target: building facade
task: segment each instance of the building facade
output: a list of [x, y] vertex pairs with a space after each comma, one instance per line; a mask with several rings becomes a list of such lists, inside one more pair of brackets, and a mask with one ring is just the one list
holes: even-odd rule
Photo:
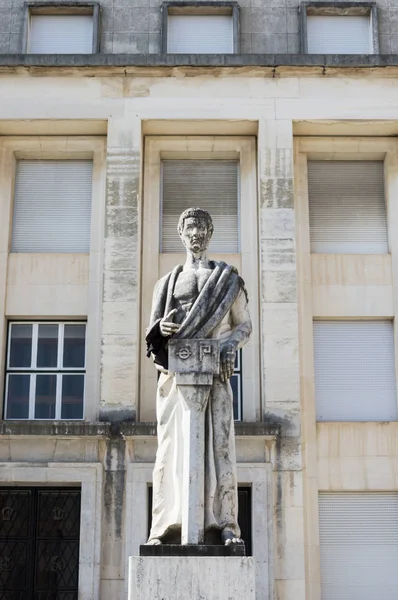
[[0, 434], [0, 595], [8, 600], [121, 600], [127, 593], [126, 564], [148, 537], [152, 471], [156, 449], [155, 368], [145, 356], [144, 338], [155, 281], [182, 259], [175, 227], [180, 211], [189, 205], [201, 205], [214, 215], [215, 235], [211, 256], [236, 265], [246, 282], [255, 333], [238, 358], [233, 379], [241, 525], [248, 550], [256, 559], [256, 592], [259, 600], [395, 600], [398, 595], [398, 445], [396, 381], [398, 286], [398, 9], [396, 2], [302, 3], [291, 0], [177, 3], [154, 0], [25, 3], [14, 0], [0, 0], [0, 387], [3, 408]]

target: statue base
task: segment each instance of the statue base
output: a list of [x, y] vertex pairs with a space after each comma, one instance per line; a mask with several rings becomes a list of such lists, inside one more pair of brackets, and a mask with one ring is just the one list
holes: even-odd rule
[[234, 599], [255, 600], [255, 561], [253, 557], [222, 556], [218, 557], [210, 556], [142, 556], [129, 558], [128, 600], [185, 600], [189, 599], [214, 600], [225, 600]]
[[189, 545], [167, 544], [163, 544], [159, 545], [140, 545], [140, 556], [175, 557], [181, 556], [198, 557], [241, 557], [245, 556], [245, 544], [217, 545]]

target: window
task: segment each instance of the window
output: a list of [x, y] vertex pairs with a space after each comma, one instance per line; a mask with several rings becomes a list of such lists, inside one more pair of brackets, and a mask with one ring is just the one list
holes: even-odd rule
[[[183, 210], [191, 206], [199, 206], [208, 210], [212, 216], [214, 224], [214, 235], [209, 250], [209, 258], [218, 261], [224, 261], [236, 267], [245, 281], [248, 293], [250, 314], [253, 321], [253, 334], [237, 358], [234, 375], [231, 381], [234, 393], [234, 419], [248, 421], [255, 420], [258, 414], [259, 384], [258, 328], [256, 324], [258, 316], [257, 227], [256, 164], [255, 141], [252, 136], [189, 136], [170, 136], [145, 136], [144, 176], [142, 268], [141, 335], [144, 340], [146, 326], [149, 322], [153, 289], [160, 278], [185, 260], [185, 252], [177, 231], [178, 218]], [[155, 420], [155, 405], [157, 376], [151, 360], [141, 362], [140, 391], [140, 420]], [[145, 242], [149, 239], [153, 240], [151, 244]]]
[[365, 54], [378, 53], [377, 9], [375, 4], [358, 2], [350, 6], [340, 7], [336, 4], [316, 3], [305, 3], [300, 7], [301, 17], [301, 37], [302, 51], [311, 54]]
[[99, 8], [97, 4], [75, 6], [49, 3], [45, 5], [36, 5], [28, 6], [28, 25], [26, 51], [30, 53], [39, 54], [89, 54], [98, 52], [98, 30]]
[[387, 225], [386, 205], [384, 194], [384, 161], [320, 161], [308, 161], [308, 181], [311, 252], [342, 254], [375, 254], [388, 252]]
[[320, 493], [319, 499], [320, 562], [321, 566], [321, 590], [322, 600], [373, 600], [378, 597], [384, 600], [395, 600], [398, 596], [398, 494], [385, 492], [357, 492], [353, 493]]
[[237, 52], [238, 27], [239, 19], [239, 8], [237, 3], [225, 4], [221, 6], [216, 2], [201, 2], [199, 7], [197, 3], [163, 3], [163, 51], [169, 53], [203, 54], [210, 53], [218, 53], [225, 54]]
[[208, 252], [233, 253], [239, 253], [238, 211], [238, 192], [239, 164], [237, 160], [162, 160], [162, 227], [161, 252], [182, 252], [181, 240], [178, 235], [176, 224], [181, 213], [186, 209], [192, 206], [198, 206], [209, 211], [212, 215], [214, 226], [214, 234]]
[[85, 323], [65, 323], [43, 322], [39, 323], [15, 322], [9, 324], [6, 383], [5, 419], [83, 419], [86, 345], [85, 341], [86, 329]]
[[77, 600], [78, 596], [80, 517], [81, 507], [80, 489], [54, 488], [33, 488], [14, 487], [0, 489], [0, 597], [28, 600], [34, 600], [57, 597], [67, 600]]
[[92, 173], [93, 163], [89, 160], [18, 160], [16, 170], [12, 240], [11, 247], [12, 252], [48, 252], [65, 253], [69, 252], [82, 253], [89, 252], [90, 239], [92, 183]]
[[234, 372], [230, 380], [230, 382], [233, 394], [233, 404], [234, 420], [242, 420], [242, 375], [243, 371], [242, 358], [242, 349], [237, 351], [236, 355]]
[[397, 419], [393, 325], [391, 321], [314, 321], [314, 355], [316, 411], [318, 421], [391, 421]]

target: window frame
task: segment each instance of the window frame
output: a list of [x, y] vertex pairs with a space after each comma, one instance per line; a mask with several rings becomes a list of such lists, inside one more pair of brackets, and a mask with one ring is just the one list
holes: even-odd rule
[[[0, 271], [0, 306], [3, 306], [5, 316], [11, 320], [30, 320], [34, 317], [38, 320], [60, 320], [64, 319], [87, 320], [86, 343], [92, 349], [87, 356], [85, 399], [85, 420], [94, 420], [98, 418], [98, 400], [100, 388], [100, 359], [101, 351], [100, 336], [102, 317], [102, 290], [98, 283], [98, 275], [101, 271], [105, 214], [106, 160], [106, 136], [62, 135], [19, 135], [0, 138], [0, 167], [3, 173], [3, 184], [0, 190], [0, 204], [3, 217], [0, 221], [0, 254], [6, 257], [5, 268]], [[89, 159], [93, 161], [92, 197], [90, 233], [90, 250], [88, 254], [46, 254], [14, 253], [10, 252], [13, 219], [16, 164], [18, 159], [61, 159]], [[82, 285], [74, 288], [81, 292], [72, 303], [70, 294], [62, 295], [66, 298], [61, 301], [58, 293], [54, 301], [47, 301], [43, 306], [43, 296], [35, 292], [29, 299], [29, 303], [24, 301], [24, 291], [37, 288], [33, 275], [28, 281], [19, 279], [10, 286], [9, 275], [13, 272], [22, 272], [33, 258], [40, 272], [49, 268], [58, 271], [71, 268], [73, 264], [78, 265], [82, 276]], [[0, 390], [4, 387], [5, 364], [7, 336], [7, 319], [0, 319]], [[57, 283], [53, 288], [56, 293], [60, 288]], [[19, 294], [10, 293], [14, 288]], [[5, 398], [2, 393], [1, 402]]]
[[[244, 371], [241, 376], [242, 384], [242, 404], [241, 417], [243, 421], [255, 421], [260, 413], [260, 356], [258, 350], [259, 346], [258, 233], [258, 225], [256, 141], [254, 136], [224, 136], [149, 136], [145, 138], [143, 214], [141, 275], [141, 321], [140, 348], [141, 356], [145, 357], [145, 330], [148, 325], [154, 286], [161, 277], [184, 259], [185, 253], [181, 246], [181, 254], [173, 253], [161, 254], [160, 249], [161, 164], [162, 159], [196, 159], [200, 158], [219, 159], [238, 159], [240, 164], [239, 195], [245, 203], [244, 210], [239, 210], [239, 223], [241, 247], [238, 254], [221, 254], [211, 253], [211, 258], [225, 261], [237, 267], [245, 282], [249, 298], [249, 310], [253, 325], [253, 334], [243, 350]], [[157, 374], [155, 366], [149, 359], [143, 358], [140, 364], [140, 381], [139, 408], [140, 420], [149, 421], [155, 420], [155, 409]]]
[[25, 2], [24, 27], [22, 46], [22, 53], [30, 54], [29, 46], [30, 42], [31, 16], [36, 15], [52, 15], [56, 16], [71, 15], [92, 15], [93, 19], [93, 28], [92, 49], [91, 54], [97, 54], [100, 50], [99, 46], [100, 32], [100, 6], [98, 2], [84, 2], [84, 4], [79, 4], [73, 1], [63, 0], [60, 3], [53, 0], [47, 3], [41, 2]]
[[[4, 420], [77, 420], [84, 420], [85, 414], [86, 373], [87, 365], [87, 321], [51, 321], [47, 320], [23, 321], [9, 320], [8, 324], [7, 347], [5, 366], [5, 375], [4, 398], [3, 404], [4, 408], [3, 415]], [[62, 411], [62, 384], [64, 374], [80, 374], [84, 376], [83, 393], [83, 406], [82, 417], [78, 419], [64, 419], [61, 417]], [[29, 375], [30, 379], [29, 402], [28, 410], [29, 414], [27, 418], [7, 418], [9, 377], [11, 374]], [[63, 367], [63, 346], [65, 325], [85, 325], [85, 342], [84, 367]], [[11, 343], [11, 331], [14, 324], [32, 325], [31, 363], [31, 367], [9, 367]], [[48, 325], [58, 325], [57, 362], [57, 367], [41, 367], [33, 366], [37, 359], [38, 337], [38, 329], [41, 324]], [[46, 419], [35, 417], [36, 397], [36, 385], [37, 375], [56, 375], [55, 417]]]
[[308, 54], [308, 31], [307, 16], [357, 16], [355, 15], [369, 16], [369, 31], [371, 42], [371, 52], [368, 54], [379, 54], [379, 42], [378, 23], [377, 4], [374, 2], [337, 2], [302, 2], [299, 6], [300, 53]]
[[232, 15], [233, 39], [233, 50], [231, 54], [238, 54], [240, 50], [240, 31], [239, 4], [235, 1], [212, 1], [206, 0], [200, 3], [189, 0], [182, 2], [171, 1], [163, 2], [161, 8], [161, 50], [163, 54], [168, 54], [167, 45], [168, 47], [168, 19], [169, 15], [177, 14], [184, 15]]
[[[396, 422], [384, 423], [316, 422], [314, 374], [313, 320], [356, 319], [394, 319], [394, 345], [396, 378], [398, 374], [398, 328], [395, 321], [398, 310], [398, 297], [393, 287], [397, 271], [398, 238], [390, 233], [395, 230], [398, 216], [396, 187], [398, 179], [398, 144], [396, 138], [375, 136], [371, 126], [367, 137], [365, 125], [360, 135], [355, 135], [354, 128], [360, 122], [345, 126], [342, 121], [330, 121], [327, 126], [321, 121], [312, 128], [309, 136], [301, 133], [294, 138], [294, 195], [296, 219], [296, 245], [299, 319], [300, 387], [301, 413], [301, 430], [303, 438], [310, 442], [303, 445], [303, 460], [306, 466], [303, 487], [307, 501], [304, 507], [306, 544], [307, 550], [315, 547], [315, 552], [309, 551], [309, 570], [319, 573], [319, 552], [318, 491], [349, 491], [393, 489], [395, 485], [393, 469], [386, 468], [385, 455], [376, 457], [372, 447], [366, 447], [365, 440], [374, 439], [376, 444], [383, 444], [396, 437]], [[311, 254], [310, 247], [307, 160], [322, 160], [384, 160], [384, 174], [389, 246], [389, 254], [379, 255], [330, 255]], [[345, 440], [345, 450], [330, 457], [329, 449], [336, 439]], [[313, 597], [321, 597], [319, 578], [308, 583]], [[318, 452], [314, 451], [313, 440], [318, 440]], [[329, 128], [335, 135], [326, 135]], [[380, 460], [383, 467], [377, 467]], [[355, 461], [358, 467], [352, 468]]]

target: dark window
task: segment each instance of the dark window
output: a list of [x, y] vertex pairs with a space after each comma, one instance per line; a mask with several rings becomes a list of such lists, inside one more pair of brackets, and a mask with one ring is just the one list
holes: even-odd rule
[[6, 374], [5, 419], [84, 419], [84, 396], [86, 337], [86, 323], [38, 323], [10, 323]]
[[29, 488], [0, 488], [0, 600], [78, 600], [78, 581], [80, 518], [80, 489]]
[[[252, 496], [251, 491], [251, 487], [238, 487], [238, 519], [241, 530], [241, 536], [245, 543], [246, 556], [252, 556], [252, 506], [251, 502]], [[148, 537], [150, 532], [152, 517], [152, 497], [153, 491], [152, 486], [148, 486]]]
[[241, 530], [241, 536], [245, 543], [246, 553], [247, 557], [252, 555], [252, 500], [251, 487], [238, 487], [238, 507], [239, 505], [238, 519]]
[[234, 420], [242, 421], [242, 349], [239, 349], [236, 353], [234, 373], [230, 379], [230, 383], [232, 388], [233, 396], [233, 404]]

